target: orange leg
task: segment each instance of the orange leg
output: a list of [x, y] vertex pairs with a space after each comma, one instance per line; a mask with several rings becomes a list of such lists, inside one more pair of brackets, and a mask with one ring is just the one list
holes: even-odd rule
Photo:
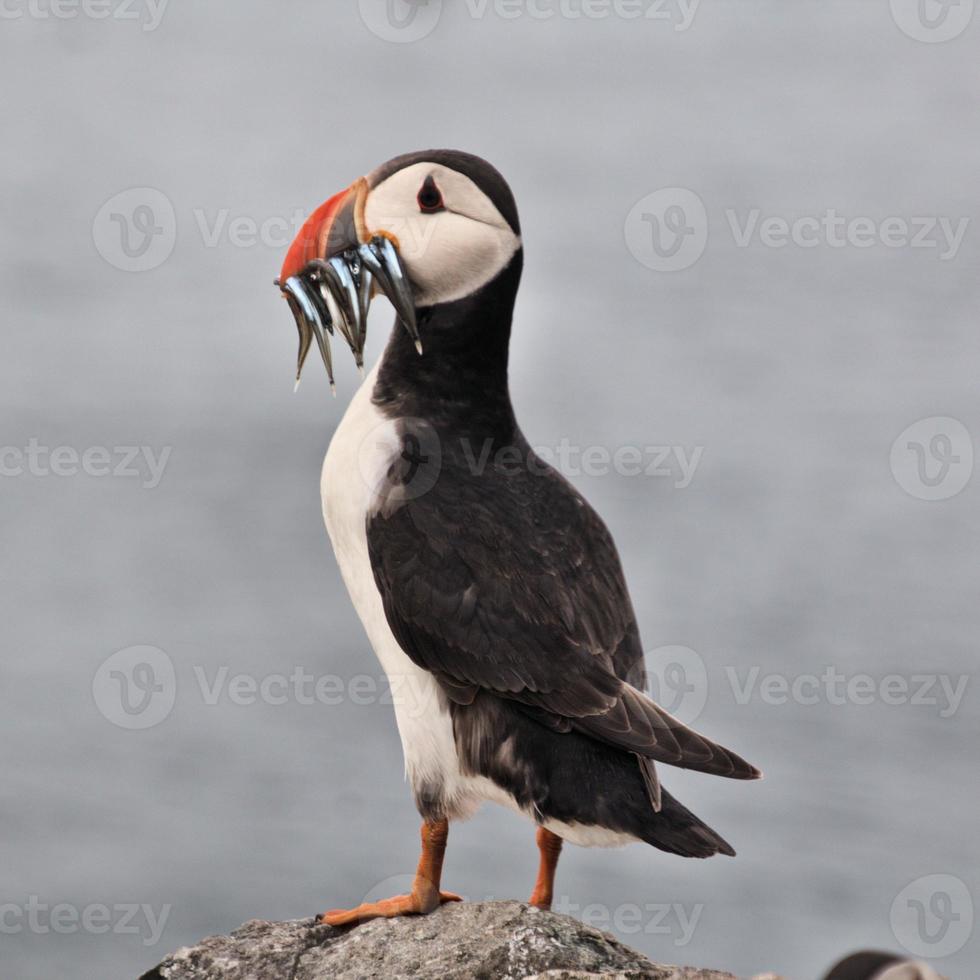
[[532, 906], [550, 911], [553, 899], [554, 879], [563, 842], [562, 838], [540, 826], [537, 832], [536, 839], [540, 854], [539, 870], [533, 892], [529, 901]]
[[413, 914], [428, 914], [444, 903], [462, 900], [460, 896], [440, 890], [441, 873], [448, 835], [448, 820], [423, 823], [421, 831], [422, 850], [411, 893], [373, 903], [367, 903], [350, 910], [332, 910], [323, 914], [320, 919], [321, 923], [337, 927], [349, 925], [381, 917], [387, 918]]

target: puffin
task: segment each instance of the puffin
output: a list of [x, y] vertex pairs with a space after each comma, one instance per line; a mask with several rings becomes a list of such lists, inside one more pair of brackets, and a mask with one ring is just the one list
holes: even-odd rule
[[421, 854], [410, 894], [325, 912], [318, 921], [338, 928], [380, 917], [426, 914], [461, 897], [440, 887], [450, 822], [468, 818], [487, 800], [524, 814], [536, 827], [537, 872], [529, 904], [549, 910], [562, 843], [612, 847], [638, 841], [683, 857], [735, 856], [731, 845], [662, 787], [657, 762], [741, 781], [759, 779], [762, 772], [733, 752], [683, 724], [648, 696], [641, 638], [617, 549], [605, 524], [576, 488], [535, 453], [517, 423], [508, 385], [509, 343], [523, 260], [522, 233], [514, 195], [499, 171], [477, 155], [442, 149], [407, 153], [383, 164], [313, 211], [288, 249], [277, 283], [300, 331], [296, 381], [315, 341], [334, 388], [331, 336], [345, 341], [362, 373], [367, 311], [375, 295], [388, 297], [397, 317], [382, 356], [359, 386], [329, 444], [321, 480], [323, 518], [346, 588], [391, 689], [408, 780], [421, 818]]
[[823, 980], [942, 980], [938, 973], [927, 964], [906, 959], [891, 953], [876, 951], [862, 951], [848, 956], [836, 964], [825, 976]]

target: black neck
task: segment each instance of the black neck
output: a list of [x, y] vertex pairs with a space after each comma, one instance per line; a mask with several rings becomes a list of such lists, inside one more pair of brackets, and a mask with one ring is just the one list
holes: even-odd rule
[[471, 434], [510, 439], [516, 427], [508, 389], [508, 353], [513, 309], [521, 274], [523, 252], [519, 249], [510, 263], [495, 279], [474, 293], [458, 301], [416, 309], [424, 353], [419, 356], [406, 330], [397, 321], [383, 356], [373, 394], [374, 401], [387, 415], [419, 417], [438, 427], [445, 427]]

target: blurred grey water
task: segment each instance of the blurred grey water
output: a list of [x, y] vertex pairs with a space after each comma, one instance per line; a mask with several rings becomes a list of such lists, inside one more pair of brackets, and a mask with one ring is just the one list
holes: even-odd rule
[[[358, 378], [342, 356], [335, 402], [315, 367], [293, 398], [294, 328], [271, 283], [284, 254], [275, 223], [252, 245], [230, 223], [290, 219], [399, 151], [453, 145], [491, 158], [512, 182], [522, 213], [527, 260], [512, 349], [513, 394], [527, 436], [538, 446], [701, 448], [689, 487], [673, 476], [571, 475], [608, 521], [620, 546], [648, 650], [681, 645], [705, 704], [697, 725], [763, 766], [768, 779], [750, 786], [668, 771], [664, 782], [735, 844], [739, 858], [696, 863], [645, 850], [569, 850], [559, 872], [560, 903], [658, 959], [809, 980], [852, 947], [924, 946], [947, 975], [972, 979], [980, 954], [970, 903], [954, 889], [924, 930], [912, 930], [908, 902], [934, 898], [933, 875], [954, 875], [979, 902], [977, 841], [978, 480], [947, 500], [917, 500], [888, 465], [893, 441], [918, 420], [950, 416], [978, 434], [978, 21], [942, 44], [903, 34], [886, 2], [702, 2], [686, 30], [677, 21], [474, 15], [472, 3], [446, 8], [430, 36], [403, 45], [378, 38], [351, 5], [241, 1], [167, 5], [154, 31], [122, 18], [24, 16], [0, 21], [4, 199], [0, 446], [172, 448], [158, 487], [143, 477], [0, 476], [3, 655], [0, 665], [0, 979], [137, 976], [173, 948], [252, 918], [298, 917], [354, 901], [414, 867], [417, 830], [391, 707], [370, 691], [380, 675], [341, 585], [319, 517], [319, 463]], [[763, 216], [969, 217], [959, 251], [944, 261], [936, 248], [737, 245], [725, 212], [755, 209]], [[490, 806], [451, 834], [446, 885], [472, 898], [527, 896], [536, 859], [529, 825]], [[708, 247], [689, 269], [651, 272], [626, 247], [623, 222], [637, 200], [665, 187], [689, 188], [705, 203]], [[130, 188], [156, 188], [174, 207], [174, 253], [152, 270], [125, 273], [101, 256], [92, 224], [105, 202]], [[92, 695], [108, 656], [138, 644], [162, 649], [175, 667], [176, 701], [169, 716], [144, 731], [113, 724]], [[844, 676], [968, 678], [957, 708], [826, 693], [780, 698], [778, 685], [832, 668]], [[346, 694], [328, 698], [206, 696], [216, 678], [286, 675], [336, 676]], [[381, 302], [372, 313], [370, 349], [377, 356], [391, 316]], [[32, 906], [73, 908], [54, 924]], [[746, 704], [738, 684], [757, 678]]]

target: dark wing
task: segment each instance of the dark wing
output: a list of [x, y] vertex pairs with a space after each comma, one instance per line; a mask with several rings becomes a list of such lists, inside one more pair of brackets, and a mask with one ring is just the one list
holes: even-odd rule
[[[439, 677], [449, 697], [466, 704], [482, 689], [521, 703], [544, 723], [559, 730], [575, 729], [596, 739], [650, 759], [735, 778], [756, 778], [759, 772], [737, 756], [685, 727], [624, 678], [643, 681], [638, 634], [617, 551], [603, 522], [567, 481], [538, 458], [522, 439], [502, 452], [486, 452], [486, 447], [457, 446], [414, 423], [402, 426], [403, 456], [390, 468], [366, 527], [370, 557], [390, 627], [410, 659]], [[419, 446], [435, 446], [439, 452], [419, 453]]]

